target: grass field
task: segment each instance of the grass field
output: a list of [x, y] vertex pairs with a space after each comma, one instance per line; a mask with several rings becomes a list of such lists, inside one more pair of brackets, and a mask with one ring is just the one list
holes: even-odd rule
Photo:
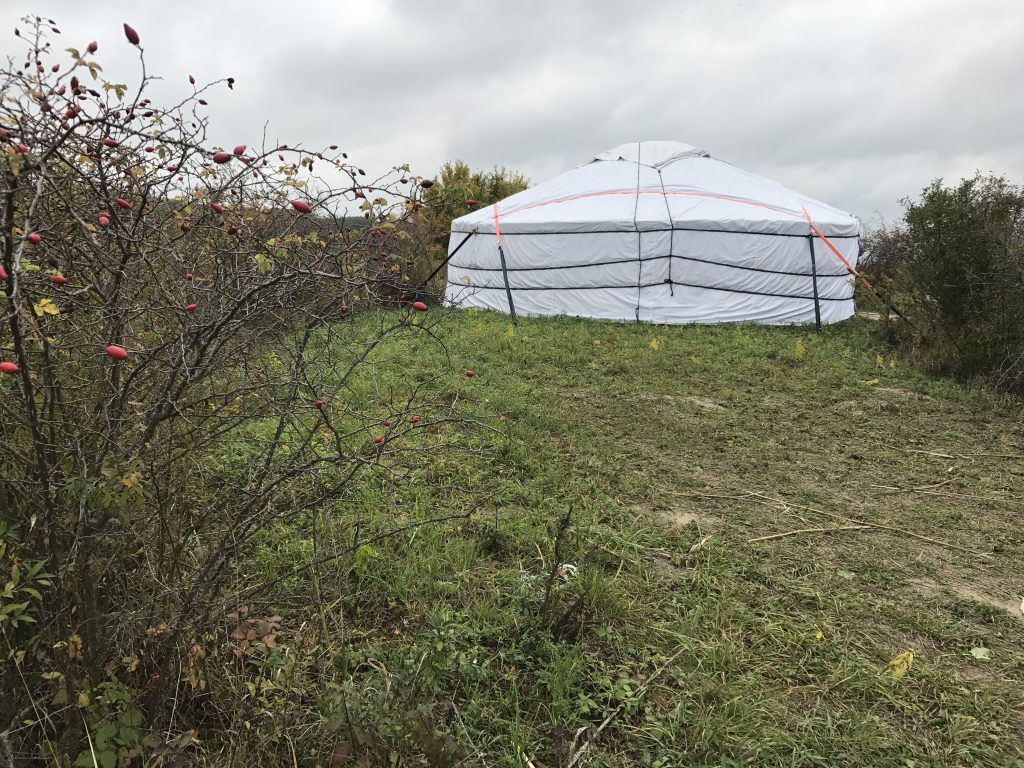
[[[247, 720], [230, 724], [290, 750], [297, 765], [632, 766], [1023, 766], [1024, 762], [1024, 426], [1022, 404], [911, 371], [870, 335], [870, 322], [855, 320], [815, 333], [807, 328], [634, 326], [565, 319], [524, 319], [513, 329], [506, 317], [471, 311], [449, 313], [445, 335], [452, 366], [477, 374], [454, 384], [460, 410], [480, 423], [442, 425], [438, 434], [464, 452], [419, 451], [398, 488], [368, 476], [320, 530], [322, 548], [346, 546], [357, 518], [363, 535], [480, 506], [470, 519], [413, 528], [367, 545], [317, 574], [283, 581], [266, 610], [280, 614], [282, 644], [238, 690], [251, 704]], [[445, 356], [439, 348], [408, 341], [373, 358], [373, 392], [430, 376]], [[271, 579], [311, 553], [307, 530], [272, 530], [242, 570]], [[253, 757], [234, 744], [218, 760], [244, 766]]]

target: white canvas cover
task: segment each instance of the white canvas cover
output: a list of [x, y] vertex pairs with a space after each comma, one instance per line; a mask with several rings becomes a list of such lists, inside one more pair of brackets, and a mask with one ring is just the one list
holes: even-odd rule
[[455, 305], [510, 311], [505, 279], [518, 315], [557, 315], [681, 324], [747, 321], [775, 324], [816, 322], [816, 308], [822, 324], [846, 319], [854, 314], [852, 275], [833, 248], [855, 269], [859, 250], [860, 221], [849, 214], [710, 156], [698, 148], [675, 142], [643, 142], [619, 146], [555, 178], [455, 220], [451, 229], [446, 300]]

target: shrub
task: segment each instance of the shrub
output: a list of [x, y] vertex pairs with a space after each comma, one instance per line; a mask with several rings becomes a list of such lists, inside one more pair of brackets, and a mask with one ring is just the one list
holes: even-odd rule
[[[444, 378], [359, 387], [360, 372], [373, 350], [402, 335], [433, 339], [431, 318], [404, 308], [358, 327], [349, 320], [381, 292], [380, 271], [368, 266], [367, 254], [385, 247], [420, 203], [417, 181], [403, 165], [373, 183], [334, 146], [316, 150], [299, 146], [211, 147], [206, 144], [206, 101], [233, 88], [232, 78], [193, 87], [181, 103], [164, 108], [146, 98], [154, 78], [144, 72], [133, 86], [104, 81], [94, 45], [55, 55], [50, 41], [60, 33], [51, 21], [30, 17], [23, 56], [0, 71], [0, 200], [3, 327], [0, 331], [0, 619], [0, 759], [7, 764], [43, 757], [52, 764], [123, 765], [148, 748], [161, 755], [180, 748], [167, 722], [207, 686], [208, 658], [217, 648], [210, 621], [258, 594], [259, 583], [233, 583], [233, 566], [268, 527], [284, 523], [312, 528], [312, 560], [296, 562], [296, 574], [316, 578], [316, 562], [338, 556], [317, 548], [316, 523], [360, 473], [397, 465], [407, 427], [383, 430], [381, 416], [407, 424], [410, 409], [452, 420], [454, 399]], [[276, 623], [268, 619], [258, 629], [267, 657], [273, 661]], [[249, 654], [257, 628], [238, 621]], [[127, 44], [138, 46], [139, 35], [126, 26]], [[380, 471], [382, 483], [402, 473]]]
[[938, 179], [923, 190], [920, 200], [904, 200], [905, 212], [901, 223], [880, 229], [866, 239], [865, 269], [881, 279], [881, 286], [911, 322], [888, 327], [889, 332], [927, 367], [961, 377], [984, 377], [997, 388], [1024, 394], [1024, 190], [1001, 177], [977, 175], [948, 188]]

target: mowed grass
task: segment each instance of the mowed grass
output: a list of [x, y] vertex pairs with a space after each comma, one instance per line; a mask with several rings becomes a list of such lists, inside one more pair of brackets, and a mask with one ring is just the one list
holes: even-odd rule
[[[670, 327], [556, 319], [521, 319], [517, 327], [492, 312], [434, 310], [444, 317], [446, 350], [416, 337], [381, 350], [352, 391], [383, 404], [413, 383], [429, 381], [448, 365], [476, 376], [452, 375], [445, 395], [469, 421], [451, 421], [402, 435], [392, 445], [418, 449], [401, 460], [400, 484], [387, 483], [388, 452], [320, 525], [318, 548], [346, 548], [378, 532], [479, 507], [470, 519], [424, 525], [369, 544], [316, 572], [282, 582], [267, 609], [283, 615], [285, 655], [265, 662], [288, 674], [249, 692], [255, 711], [243, 727], [287, 748], [299, 765], [630, 766], [1024, 766], [1024, 430], [1021, 403], [909, 370], [872, 336], [870, 322], [855, 320], [821, 330], [748, 326]], [[271, 531], [241, 571], [271, 579], [312, 555], [310, 528]], [[888, 662], [910, 650], [914, 661], [901, 677]], [[250, 759], [233, 745], [231, 762]]]

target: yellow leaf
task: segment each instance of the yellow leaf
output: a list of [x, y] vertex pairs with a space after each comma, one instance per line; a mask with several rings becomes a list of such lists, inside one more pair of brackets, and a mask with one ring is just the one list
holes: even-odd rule
[[887, 666], [892, 675], [894, 682], [899, 680], [911, 669], [914, 659], [914, 653], [912, 649], [899, 654], [890, 661]]
[[90, 703], [90, 699], [89, 695], [87, 691], [82, 691], [78, 693], [76, 704], [79, 708], [83, 709], [88, 707]]
[[44, 298], [35, 303], [33, 310], [37, 317], [42, 317], [44, 314], [49, 315], [56, 315], [60, 313], [59, 307], [51, 300], [47, 298]]
[[660, 344], [659, 340], [655, 338], [650, 341], [648, 345], [652, 350], [658, 350]]
[[82, 660], [82, 639], [77, 633], [71, 635], [68, 640], [67, 651], [70, 659], [76, 661]]
[[875, 363], [880, 367], [884, 367], [885, 363], [884, 357], [880, 354], [876, 354]]
[[866, 386], [871, 386], [878, 385], [881, 381], [877, 379], [871, 379], [869, 380], [861, 380], [860, 383]]
[[802, 339], [798, 339], [795, 344], [794, 356], [797, 361], [803, 360], [807, 353], [807, 348]]
[[132, 488], [140, 482], [137, 473], [133, 471], [126, 475], [122, 478], [121, 483], [127, 488]]

